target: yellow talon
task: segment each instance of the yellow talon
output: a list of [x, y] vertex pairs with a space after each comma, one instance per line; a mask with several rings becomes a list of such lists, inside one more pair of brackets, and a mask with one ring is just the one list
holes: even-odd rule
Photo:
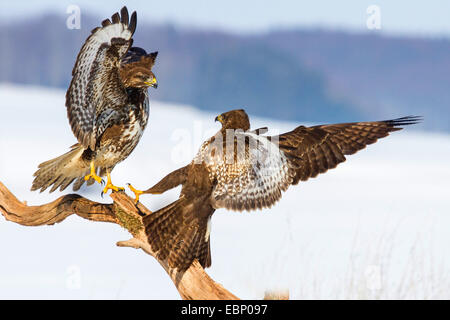
[[136, 205], [139, 201], [139, 199], [140, 195], [144, 193], [143, 191], [135, 189], [131, 184], [128, 184], [128, 186], [130, 189], [135, 195], [135, 203]]
[[104, 183], [103, 182], [102, 178], [97, 175], [96, 172], [94, 163], [93, 160], [90, 164], [90, 174], [85, 176], [84, 179], [86, 181], [90, 180], [91, 178], [98, 182], [100, 184]]
[[109, 191], [107, 190], [112, 190], [116, 192], [121, 191], [125, 190], [124, 189], [123, 187], [119, 187], [112, 185], [114, 184], [109, 183], [109, 184], [107, 183], [102, 193], [105, 194]]
[[125, 190], [121, 187], [118, 187], [112, 184], [111, 179], [110, 173], [108, 169], [107, 171], [107, 182], [105, 187], [102, 192], [102, 195], [107, 193], [109, 191], [107, 190], [112, 190], [116, 192]]

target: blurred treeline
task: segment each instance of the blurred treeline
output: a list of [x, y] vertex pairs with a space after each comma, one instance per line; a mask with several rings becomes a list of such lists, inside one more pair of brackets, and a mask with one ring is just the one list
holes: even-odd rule
[[[134, 44], [150, 51], [160, 51], [155, 70], [160, 88], [151, 92], [154, 99], [189, 104], [204, 109], [223, 111], [233, 108], [245, 108], [251, 114], [274, 118], [300, 121], [329, 122], [382, 119], [412, 114], [422, 115], [426, 117], [424, 128], [450, 131], [450, 41], [445, 39], [430, 39], [391, 37], [383, 37], [373, 33], [357, 34], [320, 30], [285, 30], [256, 35], [229, 34], [213, 31], [180, 29], [169, 25], [154, 25], [139, 20]], [[68, 30], [64, 16], [49, 15], [38, 18], [0, 25], [0, 82], [7, 82], [67, 88], [71, 78], [71, 71], [77, 55], [90, 30], [99, 25], [102, 19], [83, 15], [80, 30]]]

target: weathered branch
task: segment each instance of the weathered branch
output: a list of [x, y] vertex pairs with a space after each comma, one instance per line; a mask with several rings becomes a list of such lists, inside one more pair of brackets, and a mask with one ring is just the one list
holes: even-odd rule
[[7, 220], [26, 226], [33, 226], [50, 225], [61, 222], [72, 214], [94, 221], [107, 222], [119, 224], [130, 232], [133, 238], [127, 241], [121, 241], [116, 244], [119, 246], [140, 249], [152, 256], [155, 257], [171, 278], [183, 299], [211, 300], [216, 299], [234, 300], [238, 298], [210, 278], [196, 260], [186, 272], [180, 273], [169, 267], [166, 261], [160, 261], [152, 250], [145, 234], [142, 219], [144, 215], [153, 214], [146, 207], [140, 204], [136, 207], [133, 200], [123, 192], [114, 193], [110, 196], [115, 201], [111, 204], [103, 204], [91, 201], [75, 194], [67, 195], [47, 204], [39, 206], [29, 206], [21, 202], [0, 182], [0, 211]]

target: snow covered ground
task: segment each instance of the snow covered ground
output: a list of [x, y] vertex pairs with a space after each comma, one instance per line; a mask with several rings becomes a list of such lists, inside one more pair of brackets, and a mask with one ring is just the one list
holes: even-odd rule
[[[289, 288], [292, 299], [317, 298], [450, 298], [450, 164], [450, 135], [422, 133], [419, 126], [396, 133], [348, 159], [336, 169], [289, 190], [273, 209], [249, 213], [237, 213], [220, 210], [213, 215], [212, 236], [213, 267], [207, 270], [212, 277], [241, 298], [262, 298], [266, 290]], [[115, 225], [96, 223], [72, 217], [58, 225], [32, 228], [9, 223], [0, 216], [0, 298], [113, 299], [180, 299], [178, 294], [167, 275], [155, 260], [140, 251], [115, 246], [116, 241], [129, 239], [128, 233]], [[15, 195], [31, 204], [41, 204], [55, 199], [72, 191], [39, 194], [30, 192], [33, 174], [39, 163], [64, 153], [76, 141], [69, 127], [64, 106], [64, 91], [2, 84], [0, 90], [0, 179]], [[152, 101], [149, 126], [135, 152], [112, 172], [113, 183], [124, 186], [128, 181], [141, 188], [150, 186], [171, 171], [187, 163], [205, 138], [216, 132], [220, 127], [214, 120], [216, 114], [202, 112], [190, 107]], [[153, 211], [177, 198], [179, 188], [161, 196], [143, 196], [141, 201]], [[300, 124], [253, 118], [253, 127], [268, 125], [275, 131], [289, 131]], [[108, 202], [108, 198], [100, 199], [101, 187], [96, 185], [81, 190], [81, 194], [94, 200]], [[224, 105], [224, 112], [232, 108]]]

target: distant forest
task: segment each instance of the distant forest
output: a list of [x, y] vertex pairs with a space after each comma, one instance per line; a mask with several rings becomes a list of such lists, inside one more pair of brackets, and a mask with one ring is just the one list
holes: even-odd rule
[[[380, 36], [374, 33], [356, 34], [335, 31], [311, 30], [275, 31], [258, 35], [241, 35], [210, 31], [180, 29], [169, 25], [151, 25], [140, 19], [133, 43], [149, 51], [160, 51], [154, 71], [160, 86], [151, 92], [153, 99], [189, 104], [202, 109], [224, 111], [234, 108], [245, 108], [250, 114], [287, 120], [314, 122], [332, 122], [385, 119], [413, 114], [425, 116], [424, 128], [436, 130], [450, 131], [450, 41], [446, 39], [422, 39]], [[83, 15], [80, 30], [68, 30], [64, 16], [47, 15], [40, 18], [0, 25], [0, 82], [5, 82], [67, 88], [71, 78], [71, 72], [77, 55], [90, 30], [99, 25], [102, 19]]]

